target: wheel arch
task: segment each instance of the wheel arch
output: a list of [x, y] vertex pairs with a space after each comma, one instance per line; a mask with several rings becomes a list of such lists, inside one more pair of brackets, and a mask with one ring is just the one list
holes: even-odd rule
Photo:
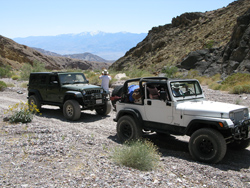
[[227, 127], [228, 129], [227, 123], [223, 121], [216, 120], [212, 120], [210, 121], [206, 120], [194, 119], [196, 120], [192, 120], [188, 125], [185, 132], [186, 135], [190, 136], [196, 131], [199, 129], [204, 128], [212, 128], [220, 132], [225, 131], [223, 130], [228, 130]]
[[143, 122], [142, 117], [139, 111], [134, 109], [123, 109], [125, 110], [120, 110], [117, 114], [115, 121], [117, 122], [119, 119], [120, 118], [125, 115], [129, 115], [133, 117], [135, 120], [136, 121], [139, 123], [141, 124], [139, 125], [143, 125]]
[[36, 97], [41, 101], [42, 101], [42, 97], [39, 91], [35, 89], [31, 89], [30, 91], [29, 89], [28, 96], [29, 97], [32, 95], [38, 96]]
[[84, 97], [82, 96], [81, 92], [69, 91], [67, 91], [64, 96], [63, 103], [67, 101], [68, 100], [72, 100], [70, 99], [75, 100], [77, 100], [80, 104], [81, 100], [80, 99]]

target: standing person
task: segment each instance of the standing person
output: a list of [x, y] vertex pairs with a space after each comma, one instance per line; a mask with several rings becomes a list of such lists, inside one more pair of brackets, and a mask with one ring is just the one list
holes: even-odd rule
[[106, 69], [105, 68], [102, 72], [102, 75], [98, 76], [100, 77], [98, 78], [102, 80], [101, 87], [103, 87], [103, 89], [109, 93], [109, 82], [111, 79], [111, 77]]

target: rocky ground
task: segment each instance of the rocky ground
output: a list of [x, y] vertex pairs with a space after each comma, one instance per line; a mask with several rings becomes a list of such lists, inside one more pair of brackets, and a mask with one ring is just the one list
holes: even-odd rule
[[[188, 151], [188, 137], [158, 137], [153, 134], [147, 137], [157, 145], [161, 154], [161, 159], [158, 169], [151, 171], [141, 171], [130, 168], [116, 165], [110, 158], [112, 148], [121, 146], [116, 137], [116, 123], [112, 121], [116, 114], [113, 110], [108, 116], [103, 117], [95, 114], [94, 110], [82, 112], [81, 119], [75, 122], [70, 122], [65, 120], [61, 111], [57, 108], [52, 108], [45, 105], [41, 116], [35, 116], [31, 123], [23, 124], [22, 123], [14, 124], [3, 122], [4, 112], [11, 105], [21, 101], [26, 101], [27, 93], [26, 89], [20, 88], [20, 83], [16, 81], [14, 85], [18, 87], [9, 88], [0, 93], [0, 187], [250, 187], [250, 147], [242, 151], [238, 151], [228, 150], [224, 159], [218, 164], [207, 164], [193, 161]], [[208, 99], [238, 104], [242, 104], [250, 107], [250, 95], [232, 95], [225, 92], [215, 91], [211, 90], [204, 86], [203, 88]]]

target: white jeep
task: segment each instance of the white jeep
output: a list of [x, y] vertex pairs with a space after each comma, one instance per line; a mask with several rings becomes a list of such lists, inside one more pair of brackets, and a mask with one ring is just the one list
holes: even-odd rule
[[[160, 134], [186, 135], [190, 136], [189, 147], [189, 151], [194, 160], [211, 163], [216, 163], [223, 159], [227, 149], [227, 146], [234, 149], [244, 149], [248, 147], [250, 143], [250, 121], [248, 108], [243, 106], [211, 101], [206, 100], [198, 80], [192, 79], [169, 79], [165, 77], [149, 77], [145, 78], [139, 78], [127, 80], [123, 86], [119, 86], [114, 89], [111, 97], [112, 103], [117, 110], [116, 118], [113, 120], [117, 122], [117, 134], [118, 138], [122, 143], [128, 141], [140, 138], [145, 131], [153, 131]], [[133, 91], [133, 87], [138, 89]]]

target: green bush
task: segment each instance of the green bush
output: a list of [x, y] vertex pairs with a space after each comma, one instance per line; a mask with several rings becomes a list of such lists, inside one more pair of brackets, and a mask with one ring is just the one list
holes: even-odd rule
[[14, 75], [10, 78], [12, 78], [12, 80], [18, 80], [19, 78], [19, 76], [18, 75]]
[[16, 105], [10, 106], [9, 105], [9, 109], [5, 112], [5, 114], [9, 114], [9, 121], [12, 123], [22, 122], [23, 123], [31, 122], [33, 118], [33, 115], [39, 112], [39, 111], [35, 105], [29, 105], [26, 103], [21, 102], [19, 103], [14, 104]]
[[7, 89], [7, 84], [3, 81], [0, 81], [0, 91], [3, 91], [6, 87]]
[[46, 65], [38, 61], [34, 61], [33, 66], [29, 64], [24, 64], [21, 69], [20, 78], [22, 80], [28, 80], [29, 78], [30, 73], [33, 72], [42, 72], [46, 71], [45, 66]]
[[209, 49], [212, 48], [215, 42], [216, 41], [210, 40], [211, 41], [207, 41], [206, 45], [204, 46]]
[[152, 76], [152, 74], [148, 71], [144, 69], [140, 68], [139, 68], [134, 65], [135, 66], [129, 66], [131, 67], [127, 70], [123, 72], [130, 78], [134, 78], [147, 77]]
[[228, 85], [233, 86], [237, 84], [238, 83], [242, 82], [246, 82], [247, 80], [250, 81], [250, 74], [244, 73], [234, 73], [236, 74], [232, 74], [232, 75], [227, 77], [222, 83], [224, 85]]
[[12, 73], [11, 70], [11, 66], [7, 65], [8, 66], [0, 67], [0, 78], [5, 77], [11, 77]]
[[162, 68], [162, 73], [166, 74], [166, 77], [170, 78], [174, 78], [176, 73], [177, 73], [178, 69], [177, 67], [173, 66], [164, 66], [163, 70]]
[[122, 145], [122, 147], [118, 147], [114, 148], [112, 158], [115, 163], [125, 166], [134, 168], [139, 170], [146, 171], [154, 169], [158, 164], [160, 160], [160, 156], [155, 145], [152, 143], [148, 141], [137, 140], [126, 144]]

